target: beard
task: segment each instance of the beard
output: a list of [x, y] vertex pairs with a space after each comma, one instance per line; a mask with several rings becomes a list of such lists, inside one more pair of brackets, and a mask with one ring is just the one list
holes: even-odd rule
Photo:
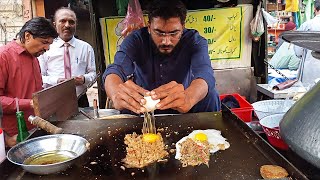
[[174, 46], [172, 45], [159, 45], [158, 48], [159, 53], [165, 55], [170, 55], [172, 52], [174, 48]]
[[169, 44], [171, 45], [158, 44], [154, 43], [156, 42], [153, 37], [154, 36], [151, 36], [152, 44], [153, 47], [156, 53], [160, 55], [167, 56], [171, 55], [174, 50], [176, 46], [177, 45]]

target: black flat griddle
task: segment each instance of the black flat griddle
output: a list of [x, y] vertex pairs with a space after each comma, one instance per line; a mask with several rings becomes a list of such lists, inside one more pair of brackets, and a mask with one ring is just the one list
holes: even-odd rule
[[[66, 133], [77, 134], [86, 138], [91, 144], [91, 150], [79, 158], [77, 163], [67, 170], [58, 174], [54, 174], [41, 177], [49, 179], [137, 179], [233, 179], [262, 179], [259, 172], [260, 166], [267, 164], [272, 164], [279, 165], [285, 168], [293, 179], [307, 179], [307, 177], [296, 168], [274, 149], [264, 140], [250, 129], [247, 125], [230, 112], [225, 112], [222, 117], [222, 113], [201, 113], [156, 117], [156, 127], [166, 129], [162, 134], [165, 142], [170, 148], [176, 147], [171, 143], [175, 143], [180, 139], [196, 129], [216, 129], [222, 131], [222, 135], [226, 138], [231, 145], [229, 149], [211, 155], [209, 166], [203, 165], [183, 168], [178, 160], [173, 159], [175, 154], [171, 154], [167, 163], [155, 163], [143, 169], [121, 169], [121, 161], [125, 156], [125, 147], [123, 141], [125, 134], [136, 132], [141, 133], [143, 118], [137, 118], [110, 120], [69, 121], [59, 122], [57, 125], [63, 128]], [[10, 178], [34, 179], [40, 177], [29, 173], [24, 173], [21, 168], [7, 161], [1, 165], [0, 172], [4, 178]]]

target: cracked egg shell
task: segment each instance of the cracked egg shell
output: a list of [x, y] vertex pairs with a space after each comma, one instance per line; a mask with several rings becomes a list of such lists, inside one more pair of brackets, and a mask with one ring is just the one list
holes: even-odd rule
[[143, 98], [147, 101], [146, 102], [143, 106], [146, 108], [147, 112], [150, 112], [155, 110], [156, 108], [156, 103], [157, 105], [160, 101], [160, 99], [154, 100], [150, 97], [152, 96], [146, 96]]

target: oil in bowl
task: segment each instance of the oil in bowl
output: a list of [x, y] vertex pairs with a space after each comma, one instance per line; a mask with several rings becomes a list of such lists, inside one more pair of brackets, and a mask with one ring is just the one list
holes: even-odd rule
[[36, 154], [29, 157], [23, 162], [23, 164], [28, 165], [43, 165], [54, 164], [67, 161], [77, 157], [77, 154], [73, 152], [69, 151], [62, 150], [58, 150], [56, 151], [49, 151]]
[[56, 134], [54, 135], [46, 135], [33, 138], [22, 142], [9, 149], [7, 155], [7, 159], [14, 164], [21, 166], [24, 170], [31, 173], [40, 175], [44, 175], [56, 173], [63, 171], [72, 166], [77, 160], [81, 156], [86, 152], [89, 148], [90, 143], [86, 139], [82, 137], [77, 135], [67, 134]]

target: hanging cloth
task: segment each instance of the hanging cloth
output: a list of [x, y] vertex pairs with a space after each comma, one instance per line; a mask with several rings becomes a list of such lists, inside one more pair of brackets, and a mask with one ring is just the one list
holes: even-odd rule
[[288, 12], [298, 12], [299, 10], [299, 0], [286, 0], [285, 11]]
[[128, 1], [130, 0], [116, 0], [116, 6], [118, 11], [116, 12], [118, 12], [118, 16], [125, 16], [127, 11]]
[[304, 18], [304, 22], [309, 20], [313, 18], [314, 16], [314, 0], [304, 0], [303, 2], [305, 5], [305, 11]]

